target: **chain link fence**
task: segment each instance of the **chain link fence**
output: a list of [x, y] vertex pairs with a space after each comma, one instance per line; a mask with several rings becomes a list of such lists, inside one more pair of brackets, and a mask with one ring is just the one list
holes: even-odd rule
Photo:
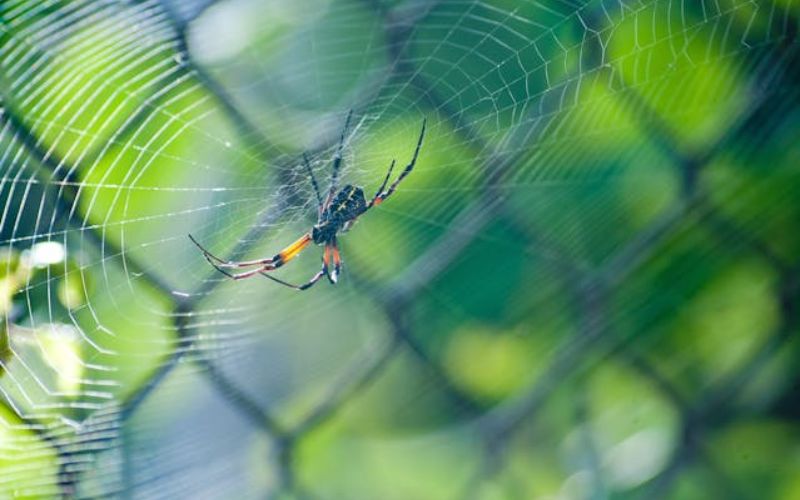
[[[581, 428], [589, 426], [585, 383], [595, 367], [611, 360], [626, 366], [667, 400], [679, 417], [679, 437], [664, 468], [633, 493], [640, 498], [671, 496], [686, 471], [697, 465], [712, 474], [718, 498], [747, 497], [718, 462], [719, 458], [709, 449], [708, 436], [737, 420], [753, 417], [735, 407], [736, 396], [788, 348], [795, 352], [800, 261], [773, 246], [768, 235], [731, 217], [717, 205], [708, 171], [716, 162], [733, 154], [748, 161], [761, 155], [761, 147], [792, 124], [791, 117], [797, 110], [798, 68], [796, 10], [759, 2], [768, 36], [748, 54], [749, 92], [722, 135], [693, 149], [686, 146], [648, 101], [603, 60], [603, 31], [585, 30], [581, 64], [574, 67], [576, 82], [591, 75], [608, 83], [655, 150], [669, 159], [680, 185], [680, 197], [602, 263], [580, 261], [546, 230], [540, 230], [510, 202], [503, 187], [560, 115], [532, 105], [522, 123], [497, 144], [485, 140], [468, 115], [439, 94], [415, 64], [418, 59], [407, 53], [416, 26], [434, 6], [410, 1], [399, 6], [367, 1], [380, 18], [391, 72], [383, 81], [402, 81], [430, 113], [442, 115], [463, 139], [485, 155], [487, 168], [475, 195], [440, 236], [397, 277], [387, 282], [371, 281], [353, 266], [351, 280], [371, 294], [390, 328], [391, 337], [378, 348], [351, 362], [308, 413], [289, 426], [250, 394], [256, 388], [243, 386], [210, 356], [203, 356], [197, 319], [203, 303], [223, 281], [213, 272], [194, 290], [181, 297], [151, 262], [141, 262], [104, 234], [101, 226], [87, 227], [75, 204], [80, 184], [79, 169], [47, 147], [26, 119], [8, 105], [2, 116], [4, 129], [24, 146], [24, 152], [45, 168], [47, 182], [57, 190], [53, 212], [67, 235], [77, 235], [104, 255], [124, 263], [126, 273], [146, 282], [168, 300], [176, 338], [168, 355], [151, 375], [124, 400], [91, 415], [75, 433], [42, 422], [20, 410], [19, 418], [58, 455], [58, 489], [63, 497], [135, 496], [146, 480], [137, 478], [136, 467], [147, 467], [131, 457], [134, 432], [127, 427], [136, 414], [183, 365], [190, 364], [227, 406], [266, 437], [272, 451], [263, 457], [263, 467], [275, 472], [269, 495], [303, 498], [315, 497], [314, 489], [298, 476], [303, 443], [380, 379], [397, 359], [408, 358], [423, 367], [429, 382], [443, 392], [481, 445], [482, 460], [458, 491], [458, 498], [484, 498], [486, 485], [503, 475], [521, 433], [529, 432], [550, 400], [566, 390], [574, 402], [574, 417]], [[421, 337], [414, 309], [427, 287], [461, 256], [499, 217], [513, 222], [520, 251], [541, 255], [557, 273], [568, 296], [576, 328], [573, 337], [563, 339], [533, 383], [491, 406], [451, 378], [441, 359]], [[651, 338], [621, 327], [620, 291], [685, 235], [688, 226], [701, 227], [717, 247], [728, 247], [769, 267], [777, 278], [773, 296], [780, 318], [776, 327], [736, 370], [696, 391], [677, 386], [663, 371], [669, 359], [654, 362]], [[263, 154], [269, 141], [210, 72], [194, 60], [186, 38], [191, 22], [214, 4], [151, 4], [153, 14], [169, 19], [184, 72], [198, 79], [243, 139]], [[589, 466], [592, 498], [605, 496], [601, 460], [590, 432], [581, 438]], [[249, 245], [263, 237], [268, 224], [257, 224], [226, 257], [236, 259], [248, 253]], [[121, 142], [145, 120], [152, 108], [141, 108], [116, 137]], [[587, 26], [604, 17], [605, 4], [581, 11]], [[552, 87], [540, 102], [576, 91], [569, 83]], [[287, 188], [283, 202], [286, 207], [305, 203], [304, 194]], [[109, 463], [98, 462], [98, 452], [117, 449], [119, 455]], [[370, 94], [352, 106], [357, 113], [368, 108], [376, 97]], [[791, 404], [795, 378], [783, 398]], [[320, 144], [315, 153], [327, 152], [333, 144]], [[279, 211], [271, 211], [266, 222], [281, 217]], [[289, 175], [291, 164], [276, 169]], [[7, 407], [19, 407], [8, 397]], [[728, 30], [748, 29], [740, 24]]]

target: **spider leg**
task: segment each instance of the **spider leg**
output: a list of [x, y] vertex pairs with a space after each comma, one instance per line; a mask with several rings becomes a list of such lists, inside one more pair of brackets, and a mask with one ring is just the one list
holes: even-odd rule
[[[426, 129], [426, 119], [424, 119], [422, 125], [421, 130], [412, 159], [397, 178], [386, 191], [379, 190], [379, 194], [375, 196], [368, 206], [368, 208], [379, 205], [394, 192], [399, 184], [413, 169], [417, 160], [423, 141]], [[394, 160], [390, 168], [390, 174], [394, 164]]]
[[367, 209], [371, 208], [375, 202], [383, 192], [385, 189], [392, 172], [397, 161], [393, 159], [391, 163], [388, 171], [381, 185], [376, 192], [373, 198], [367, 206]]
[[332, 244], [331, 244], [333, 263], [334, 266], [333, 273], [329, 274], [328, 277], [331, 283], [334, 284], [338, 281], [338, 276], [341, 269], [341, 264], [342, 264], [337, 240], [334, 237]]
[[328, 194], [324, 206], [326, 209], [332, 200], [338, 185], [339, 174], [341, 165], [344, 146], [347, 131], [353, 114], [352, 108], [348, 113], [343, 130], [342, 131], [339, 143], [333, 160], [331, 181]]
[[[199, 248], [209, 262], [216, 267], [229, 268], [235, 268], [248, 267], [256, 265], [262, 265], [260, 266], [271, 264], [274, 262], [275, 257], [264, 259], [260, 259], [248, 261], [226, 261], [216, 256], [206, 249], [190, 234], [188, 236], [193, 243]], [[213, 264], [214, 261], [217, 264]]]
[[237, 276], [222, 270], [224, 269], [249, 267], [252, 266], [262, 266], [247, 276], [255, 274], [260, 270], [271, 270], [280, 267], [295, 257], [312, 242], [311, 234], [307, 233], [274, 256], [266, 259], [260, 259], [248, 261], [234, 262], [223, 260], [215, 256], [203, 247], [190, 235], [188, 236], [202, 252], [207, 261], [218, 270], [231, 277]]
[[285, 281], [270, 275], [266, 272], [262, 272], [261, 275], [275, 282], [288, 287], [299, 291], [303, 291], [311, 287], [325, 275], [325, 271], [321, 270], [312, 277], [309, 281], [302, 285], [296, 285]]
[[321, 216], [323, 209], [323, 202], [322, 198], [317, 181], [315, 177], [308, 158], [307, 154], [303, 152], [303, 158], [305, 166], [310, 177], [311, 181], [318, 203], [318, 216]]
[[248, 271], [240, 273], [234, 274], [229, 272], [215, 264], [209, 260], [209, 263], [218, 271], [231, 279], [235, 280], [239, 280], [251, 277], [260, 274], [264, 273], [265, 271], [274, 270], [276, 266], [270, 265], [264, 266]]
[[295, 257], [307, 247], [312, 241], [311, 233], [307, 233], [288, 246], [275, 256], [275, 268], [279, 267], [288, 262]]
[[330, 246], [326, 245], [323, 260], [323, 264], [322, 269], [318, 272], [307, 282], [302, 285], [296, 285], [272, 276], [266, 272], [262, 271], [260, 274], [265, 277], [280, 284], [299, 291], [304, 291], [316, 284], [323, 276], [329, 275], [328, 271], [330, 250]]

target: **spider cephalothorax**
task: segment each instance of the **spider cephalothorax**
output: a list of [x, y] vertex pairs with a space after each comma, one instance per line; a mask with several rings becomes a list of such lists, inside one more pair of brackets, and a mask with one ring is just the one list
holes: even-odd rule
[[[307, 290], [325, 275], [331, 283], [336, 283], [341, 267], [341, 260], [337, 240], [337, 235], [348, 230], [360, 216], [371, 208], [380, 204], [394, 192], [399, 184], [413, 170], [424, 139], [426, 124], [424, 120], [412, 159], [393, 183], [386, 189], [387, 184], [395, 165], [393, 159], [386, 176], [373, 198], [367, 202], [362, 188], [348, 184], [337, 191], [339, 174], [346, 134], [352, 115], [352, 110], [347, 117], [333, 162], [330, 186], [324, 201], [308, 160], [304, 154], [304, 164], [308, 172], [317, 200], [317, 221], [310, 231], [272, 257], [247, 261], [226, 261], [215, 256], [198, 243], [190, 234], [189, 237], [200, 249], [209, 263], [223, 274], [235, 280], [261, 275], [286, 286], [299, 290]], [[267, 273], [282, 266], [295, 257], [312, 242], [324, 246], [322, 269], [303, 285], [292, 285]], [[231, 273], [228, 269], [250, 268], [254, 268], [240, 273]], [[333, 271], [328, 270], [332, 259]]]

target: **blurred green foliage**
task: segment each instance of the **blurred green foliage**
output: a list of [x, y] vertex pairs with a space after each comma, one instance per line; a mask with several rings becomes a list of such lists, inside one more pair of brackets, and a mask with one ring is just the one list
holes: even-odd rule
[[[226, 0], [205, 6], [198, 17], [180, 21], [167, 2], [131, 2], [113, 6], [74, 1], [0, 6], [0, 92], [3, 98], [0, 169], [0, 497], [104, 496], [119, 493], [262, 497], [265, 491], [290, 497], [412, 499], [467, 498], [797, 498], [800, 494], [800, 456], [797, 353], [800, 216], [797, 8], [793, 1], [690, 3], [669, 0], [611, 8], [602, 3], [479, 1], [408, 2], [312, 1], [286, 3]], [[306, 151], [324, 187], [345, 113], [352, 107], [357, 121], [347, 139], [343, 177], [373, 193], [393, 159], [400, 169], [409, 161], [423, 116], [429, 128], [416, 168], [393, 197], [340, 238], [346, 268], [340, 283], [297, 294], [260, 278], [233, 283], [214, 273], [185, 236], [190, 232], [219, 255], [253, 259], [273, 254], [314, 224], [316, 204], [300, 158]], [[314, 247], [279, 272], [297, 283], [317, 272], [320, 250]]]

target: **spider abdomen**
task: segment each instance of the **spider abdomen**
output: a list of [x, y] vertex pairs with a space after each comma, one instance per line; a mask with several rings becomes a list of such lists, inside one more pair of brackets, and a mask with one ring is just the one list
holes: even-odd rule
[[342, 229], [346, 223], [355, 219], [366, 211], [367, 207], [363, 189], [359, 187], [351, 185], [346, 185], [336, 194], [331, 202], [320, 218], [320, 222], [312, 229], [312, 237], [315, 243], [319, 244], [330, 242]]
[[359, 187], [350, 185], [346, 185], [338, 192], [323, 215], [323, 219], [333, 222], [340, 225], [361, 215], [366, 209], [366, 202], [363, 189]]

